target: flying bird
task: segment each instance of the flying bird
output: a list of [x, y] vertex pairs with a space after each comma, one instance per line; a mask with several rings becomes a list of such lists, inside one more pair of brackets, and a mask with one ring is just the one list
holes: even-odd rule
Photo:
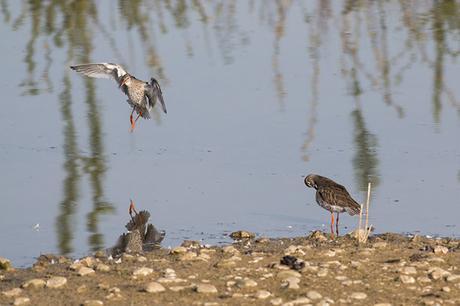
[[361, 207], [350, 195], [344, 186], [341, 185], [328, 178], [315, 174], [311, 174], [305, 177], [304, 182], [307, 187], [316, 189], [316, 200], [317, 204], [331, 213], [331, 234], [334, 235], [333, 227], [334, 223], [334, 212], [337, 213], [336, 222], [336, 234], [339, 235], [339, 213], [346, 212], [353, 216], [360, 213]]
[[[160, 103], [163, 111], [166, 115], [167, 112], [159, 83], [152, 77], [149, 83], [138, 79], [128, 73], [120, 64], [106, 63], [89, 63], [70, 66], [71, 69], [84, 75], [89, 77], [100, 78], [110, 78], [115, 80], [118, 86], [128, 97], [127, 101], [132, 108], [132, 111], [130, 116], [131, 132], [134, 130], [137, 120], [141, 117], [149, 120], [152, 109], [158, 99]], [[133, 116], [134, 110], [138, 115], [134, 121]]]

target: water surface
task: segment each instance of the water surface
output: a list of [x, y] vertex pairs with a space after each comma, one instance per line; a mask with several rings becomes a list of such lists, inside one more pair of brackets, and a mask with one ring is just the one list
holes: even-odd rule
[[[51, 252], [80, 256], [92, 250], [113, 246], [128, 219], [129, 198], [133, 199], [139, 208], [151, 211], [153, 224], [167, 232], [163, 246], [177, 245], [184, 239], [199, 239], [206, 243], [228, 242], [226, 233], [242, 228], [272, 237], [303, 235], [314, 229], [328, 229], [329, 215], [315, 203], [313, 190], [304, 188], [303, 176], [311, 172], [328, 176], [345, 185], [356, 200], [364, 201], [368, 181], [373, 183], [370, 221], [378, 232], [394, 231], [460, 237], [458, 218], [460, 211], [460, 93], [459, 80], [460, 3], [456, 1], [226, 1], [16, 1], [0, 0], [2, 50], [0, 82], [3, 110], [0, 114], [0, 177], [2, 212], [0, 216], [0, 255], [10, 258], [17, 265], [29, 265], [38, 254]], [[113, 81], [85, 78], [68, 69], [71, 64], [108, 61], [122, 63], [129, 72], [146, 81], [153, 75], [160, 81], [168, 110], [167, 116], [156, 109], [152, 121], [140, 120], [135, 133], [128, 133], [130, 108]], [[342, 216], [342, 233], [356, 227], [357, 217]]]

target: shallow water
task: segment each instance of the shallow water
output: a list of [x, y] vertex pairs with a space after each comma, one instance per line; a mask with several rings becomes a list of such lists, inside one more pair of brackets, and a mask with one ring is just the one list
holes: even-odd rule
[[[303, 186], [303, 176], [311, 172], [328, 176], [345, 185], [357, 201], [364, 202], [368, 180], [373, 183], [370, 218], [377, 231], [418, 232], [431, 235], [460, 236], [458, 217], [460, 213], [460, 93], [459, 80], [460, 3], [455, 1], [392, 1], [386, 2], [298, 1], [77, 1], [0, 1], [1, 81], [3, 109], [0, 116], [0, 177], [2, 212], [0, 216], [0, 255], [12, 259], [15, 265], [28, 265], [41, 253], [53, 252], [79, 256], [92, 250], [112, 246], [128, 220], [129, 198], [133, 199], [139, 209], [149, 209], [154, 225], [167, 231], [163, 246], [176, 245], [184, 239], [202, 239], [204, 243], [228, 242], [227, 233], [239, 229], [255, 230], [259, 235], [280, 236], [302, 235], [313, 229], [328, 229], [329, 214], [315, 204], [314, 191]], [[130, 108], [113, 81], [85, 78], [67, 68], [70, 64], [107, 61], [121, 63], [138, 78], [147, 80], [153, 75], [160, 81], [168, 110], [167, 116], [156, 109], [152, 121], [141, 120], [134, 133], [128, 133]], [[342, 233], [357, 226], [357, 217], [342, 216]]]

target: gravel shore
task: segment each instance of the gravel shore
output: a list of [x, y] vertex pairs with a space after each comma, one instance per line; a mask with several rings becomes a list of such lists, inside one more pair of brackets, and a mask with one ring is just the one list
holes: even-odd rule
[[19, 269], [11, 267], [7, 259], [0, 258], [0, 305], [201, 305], [407, 305], [460, 305], [460, 240], [447, 238], [437, 239], [416, 236], [408, 237], [397, 234], [384, 234], [371, 237], [366, 244], [359, 245], [356, 240], [348, 236], [331, 239], [329, 235], [317, 231], [306, 237], [276, 239], [262, 238], [243, 239], [227, 246], [217, 247], [204, 246], [194, 241], [186, 241], [180, 246], [173, 249], [160, 249], [141, 254], [124, 254], [118, 258], [109, 258], [103, 251], [78, 260], [52, 255], [42, 255], [31, 268]]

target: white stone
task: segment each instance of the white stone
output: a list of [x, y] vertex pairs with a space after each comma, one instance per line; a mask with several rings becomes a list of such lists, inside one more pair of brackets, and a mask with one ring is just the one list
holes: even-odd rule
[[282, 287], [286, 287], [289, 289], [299, 289], [300, 287], [299, 285], [300, 279], [296, 277], [292, 277], [292, 276], [283, 280]]
[[447, 276], [446, 281], [449, 282], [455, 282], [460, 281], [460, 275], [456, 274], [451, 275]]
[[298, 272], [293, 270], [284, 270], [286, 271], [281, 271], [277, 274], [277, 278], [281, 279], [285, 279], [289, 277], [293, 277], [300, 278], [301, 276], [302, 275]]
[[410, 275], [417, 274], [417, 272], [416, 268], [411, 266], [408, 266], [401, 269], [401, 271], [402, 274]]
[[274, 298], [270, 300], [270, 302], [271, 304], [276, 306], [277, 305], [281, 305], [283, 300], [281, 299], [283, 298], [281, 298], [277, 297], [279, 298]]
[[144, 291], [150, 293], [155, 293], [164, 292], [166, 289], [160, 283], [154, 282], [149, 282], [151, 283], [147, 283], [144, 288]]
[[207, 294], [212, 293], [216, 293], [218, 292], [216, 287], [210, 284], [197, 284], [195, 288], [196, 292], [201, 293]]
[[30, 303], [30, 298], [26, 297], [18, 297], [16, 298], [15, 299], [13, 305], [19, 306], [20, 305], [24, 305]]
[[446, 277], [448, 277], [451, 273], [438, 267], [437, 267], [430, 269], [428, 272], [429, 277], [433, 279], [433, 280], [437, 280]]
[[434, 250], [433, 250], [435, 254], [442, 255], [447, 254], [449, 251], [447, 247], [438, 245], [434, 247]]
[[362, 300], [366, 299], [367, 298], [367, 294], [363, 292], [355, 292], [353, 293], [352, 293], [350, 297], [353, 299]]
[[290, 301], [281, 305], [285, 306], [299, 305], [310, 304], [311, 302], [311, 300], [306, 297], [302, 297], [295, 300]]
[[265, 299], [271, 296], [271, 293], [268, 291], [264, 290], [260, 290], [256, 292], [254, 296], [256, 297], [254, 298], [261, 299]]
[[82, 304], [85, 306], [97, 306], [104, 305], [104, 303], [102, 301], [98, 300], [87, 300]]
[[399, 277], [400, 281], [404, 284], [411, 284], [415, 283], [415, 281], [414, 277], [406, 275], [400, 275]]
[[99, 271], [104, 272], [108, 272], [110, 271], [110, 267], [107, 265], [102, 263], [98, 263], [96, 266], [96, 270]]
[[322, 297], [322, 296], [319, 292], [312, 290], [311, 290], [307, 292], [307, 297], [312, 300], [321, 299]]
[[134, 276], [146, 276], [152, 273], [153, 273], [153, 269], [145, 267], [140, 268], [136, 269], [133, 273]]
[[49, 278], [46, 283], [46, 287], [51, 288], [59, 288], [63, 286], [67, 283], [67, 279], [64, 277], [57, 276], [53, 277]]
[[251, 287], [255, 287], [257, 286], [257, 282], [251, 279], [247, 278], [236, 281], [236, 285], [240, 288]]
[[78, 274], [81, 276], [85, 276], [90, 275], [95, 273], [95, 271], [91, 268], [86, 267], [82, 267], [78, 270]]
[[41, 288], [45, 287], [46, 283], [43, 279], [32, 279], [23, 283], [22, 287], [25, 288], [31, 287], [34, 288]]

